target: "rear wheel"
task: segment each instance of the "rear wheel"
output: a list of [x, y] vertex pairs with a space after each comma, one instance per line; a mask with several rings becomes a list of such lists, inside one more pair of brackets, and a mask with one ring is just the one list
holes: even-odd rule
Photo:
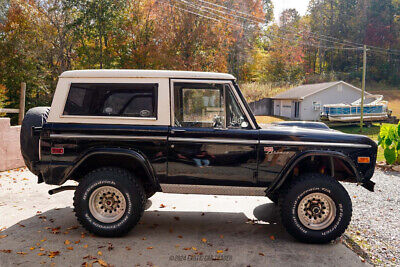
[[350, 222], [352, 211], [352, 205], [350, 197], [344, 187], [332, 177], [316, 173], [312, 173], [301, 176], [291, 183], [280, 195], [279, 205], [283, 225], [292, 236], [301, 241], [309, 243], [325, 243], [335, 239], [343, 234]]
[[122, 236], [135, 226], [140, 219], [143, 213], [146, 200], [144, 189], [138, 180], [127, 170], [118, 168], [100, 168], [89, 173], [83, 178], [75, 192], [74, 201], [74, 208], [77, 219], [87, 230], [97, 235], [109, 237]]

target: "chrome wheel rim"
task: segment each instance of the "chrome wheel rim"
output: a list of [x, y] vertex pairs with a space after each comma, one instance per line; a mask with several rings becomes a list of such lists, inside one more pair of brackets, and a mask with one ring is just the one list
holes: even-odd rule
[[126, 209], [126, 201], [124, 196], [121, 191], [114, 187], [110, 186], [101, 186], [92, 192], [89, 199], [89, 209], [94, 218], [103, 223], [112, 223], [118, 221], [123, 215]]
[[332, 198], [327, 195], [323, 193], [318, 193], [309, 194], [303, 197], [300, 202], [297, 209], [298, 217], [301, 223], [306, 227], [312, 230], [321, 230], [327, 228], [334, 220], [336, 216], [336, 207], [335, 203]]

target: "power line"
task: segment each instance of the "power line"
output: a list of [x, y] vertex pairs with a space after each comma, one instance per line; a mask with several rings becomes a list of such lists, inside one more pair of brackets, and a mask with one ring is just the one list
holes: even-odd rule
[[[349, 46], [353, 45], [353, 47], [358, 46], [363, 46], [364, 44], [352, 41], [341, 39], [327, 35], [326, 35], [319, 33], [318, 34], [310, 31], [306, 32], [311, 35], [317, 36], [319, 39], [331, 42], [336, 42], [332, 40], [337, 40], [338, 43]], [[255, 19], [259, 23], [265, 23], [265, 21], [251, 14], [236, 10], [237, 9], [230, 9], [222, 5], [220, 5], [203, 0], [197, 0], [200, 2], [208, 4], [213, 6], [222, 8], [231, 11], [236, 12]], [[372, 50], [372, 49], [385, 51], [397, 53], [400, 53], [400, 50], [394, 49], [388, 49], [376, 46], [368, 45], [366, 46]], [[248, 20], [255, 21], [254, 19], [243, 18]], [[288, 26], [296, 30], [297, 33], [298, 29], [295, 28], [290, 26]], [[329, 40], [323, 39], [320, 37], [327, 38]], [[346, 43], [348, 44], [343, 44]]]
[[[219, 15], [215, 13], [208, 11], [203, 10], [202, 7], [207, 8], [209, 7], [201, 6], [200, 8], [198, 5], [190, 3], [190, 2], [183, 0], [176, 0], [178, 1], [186, 6], [196, 9], [200, 12], [202, 12], [211, 15], [217, 16], [220, 20], [222, 19], [227, 21], [231, 23], [237, 23], [237, 21], [235, 21], [222, 17]], [[227, 14], [228, 13], [222, 12], [223, 14]], [[212, 10], [213, 9], [209, 8], [210, 9]], [[176, 4], [175, 6], [177, 6]], [[216, 11], [218, 11], [217, 9]]]
[[181, 0], [176, 0], [186, 5], [192, 6], [193, 7], [202, 11], [204, 11], [203, 8], [210, 10], [205, 12], [213, 13], [214, 15], [218, 15], [212, 12], [217, 12], [226, 15], [228, 15], [236, 17], [240, 19], [248, 20], [248, 18], [243, 17], [236, 14], [234, 14], [223, 11], [209, 7], [204, 5], [200, 5], [196, 4], [191, 1]]
[[[202, 17], [216, 21], [224, 23], [235, 26], [244, 27], [244, 25], [237, 24], [237, 21], [227, 19], [211, 11], [216, 11], [222, 14], [232, 15], [225, 12], [208, 7], [202, 5], [198, 5], [188, 1], [182, 0], [177, 0], [181, 3], [192, 8], [194, 8], [199, 11], [197, 12], [179, 7], [179, 6], [168, 3], [167, 4], [176, 8], [182, 11], [186, 12]], [[340, 45], [347, 46], [351, 47], [342, 47], [326, 46], [319, 44], [314, 44], [302, 42], [293, 39], [287, 38], [281, 36], [273, 35], [276, 37], [287, 40], [291, 41], [295, 41], [304, 45], [311, 46], [316, 48], [320, 48], [338, 50], [360, 50], [361, 48], [357, 46], [352, 46], [348, 44], [319, 37], [319, 41], [325, 41]], [[400, 55], [397, 53], [390, 50], [377, 47], [373, 47], [376, 49], [368, 49], [372, 52], [383, 53], [389, 53], [395, 55]], [[219, 5], [202, 0], [199, 2], [203, 2], [221, 7], [224, 7]], [[298, 32], [294, 32], [284, 28], [285, 31], [300, 35]], [[255, 21], [250, 19], [239, 16], [235, 16], [246, 20]], [[331, 36], [327, 36], [328, 38], [340, 40], [340, 39]], [[218, 18], [208, 16], [203, 13], [205, 13], [209, 15], [217, 16]], [[318, 36], [316, 33], [308, 32], [309, 34]], [[345, 41], [354, 44], [360, 44], [358, 43]], [[251, 16], [251, 15], [243, 12], [239, 12]], [[203, 10], [203, 8], [210, 9], [208, 10]], [[320, 36], [326, 36], [325, 34]], [[204, 12], [202, 13], [197, 13], [199, 12]], [[226, 7], [223, 8], [227, 9]]]
[[[170, 3], [166, 2], [164, 2], [168, 5], [179, 10], [195, 15], [201, 17], [213, 20], [214, 21], [225, 23], [230, 25], [242, 27], [242, 25], [225, 21], [222, 21], [216, 18], [212, 17], [202, 14], [195, 12], [182, 8]], [[164, 0], [166, 1], [168, 0]]]

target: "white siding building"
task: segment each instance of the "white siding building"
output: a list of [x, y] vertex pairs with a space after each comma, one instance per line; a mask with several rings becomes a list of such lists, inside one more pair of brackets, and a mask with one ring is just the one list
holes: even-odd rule
[[[322, 110], [322, 106], [326, 104], [351, 103], [361, 98], [361, 89], [342, 81], [338, 81], [336, 82], [331, 82], [298, 86], [279, 94], [272, 98], [274, 103], [273, 108], [275, 116], [281, 116], [296, 120], [303, 120], [316, 121], [320, 119], [320, 114]], [[370, 94], [366, 92], [366, 96]]]

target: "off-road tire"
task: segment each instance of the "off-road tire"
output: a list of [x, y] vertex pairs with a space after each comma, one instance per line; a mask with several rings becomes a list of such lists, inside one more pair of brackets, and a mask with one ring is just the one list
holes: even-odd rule
[[[81, 180], [74, 195], [74, 211], [77, 218], [81, 225], [90, 232], [99, 236], [112, 237], [122, 236], [131, 230], [138, 222], [143, 214], [146, 201], [145, 192], [141, 184], [138, 179], [136, 179], [132, 173], [124, 169], [109, 167], [103, 167], [95, 170], [87, 174]], [[122, 193], [126, 202], [126, 208], [124, 213], [118, 221], [110, 223], [104, 223], [96, 219], [92, 214], [89, 207], [89, 200], [92, 193], [98, 188], [103, 186], [109, 186], [114, 187]]]
[[[311, 243], [326, 243], [339, 237], [342, 235], [350, 223], [352, 214], [352, 205], [350, 197], [344, 187], [337, 181], [331, 177], [326, 175], [315, 173], [308, 173], [296, 178], [285, 188], [281, 191], [279, 198], [279, 205], [281, 220], [287, 231], [294, 237], [302, 242]], [[300, 221], [298, 213], [298, 206], [303, 198], [313, 193], [323, 193], [333, 200], [336, 210], [335, 216], [332, 222], [323, 229], [319, 230], [313, 230], [308, 228]]]
[[50, 107], [37, 107], [29, 110], [26, 114], [21, 125], [20, 140], [21, 153], [23, 157], [25, 163], [29, 170], [34, 174], [39, 175], [39, 171], [34, 168], [34, 163], [39, 161], [39, 136], [32, 136], [32, 127], [41, 127], [47, 120], [50, 111]]

